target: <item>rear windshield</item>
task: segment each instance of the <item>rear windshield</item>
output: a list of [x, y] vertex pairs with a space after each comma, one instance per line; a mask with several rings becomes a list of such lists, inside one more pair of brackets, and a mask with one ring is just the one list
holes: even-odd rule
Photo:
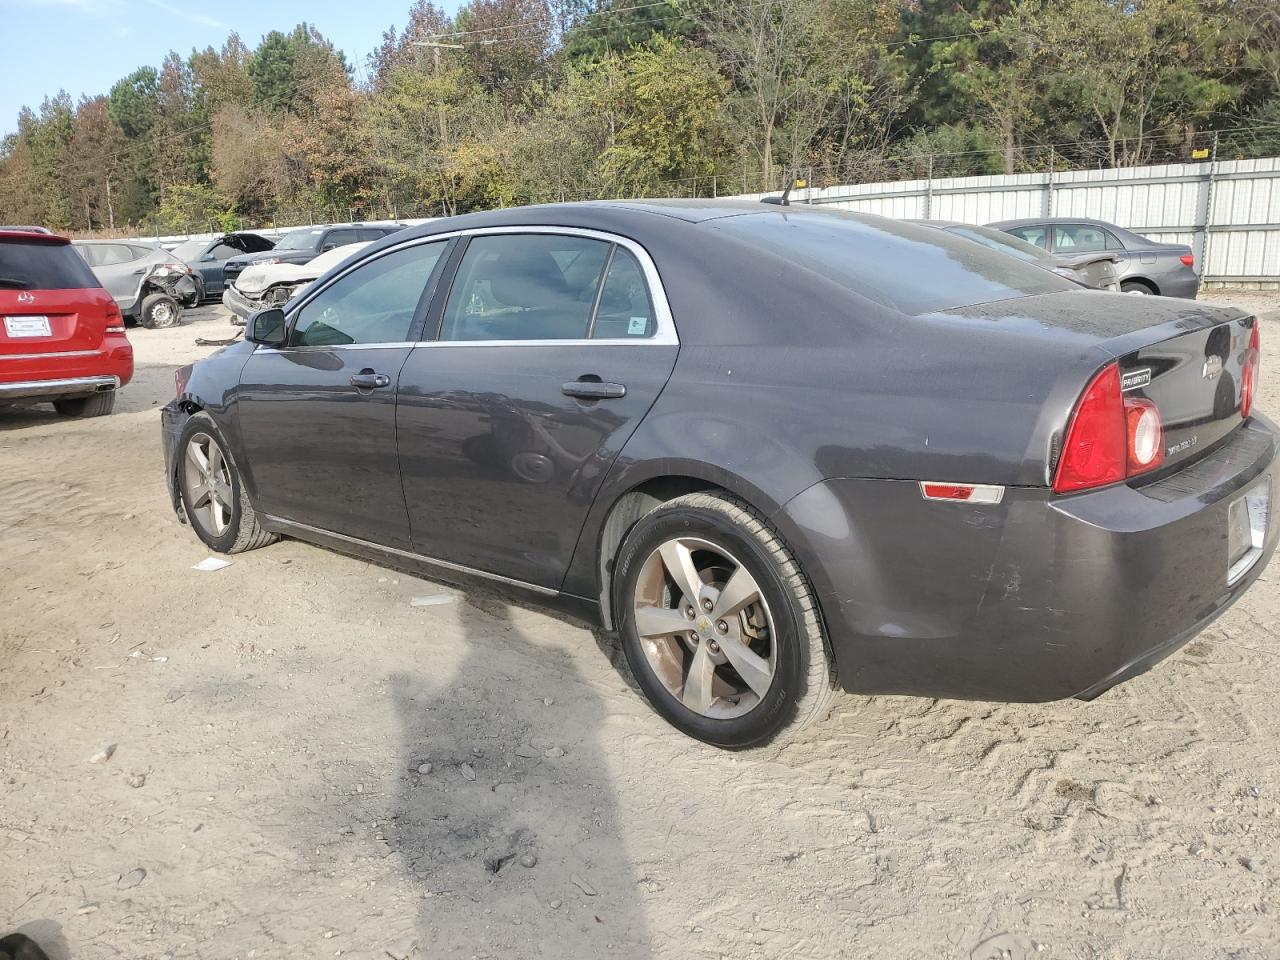
[[0, 240], [0, 289], [39, 290], [98, 288], [100, 284], [86, 263], [70, 245], [6, 240]]
[[728, 217], [713, 221], [714, 227], [745, 242], [767, 250], [875, 302], [912, 316], [969, 305], [1068, 290], [1078, 290], [1078, 286], [1045, 270], [938, 229], [882, 218], [805, 212], [792, 215], [784, 212]]

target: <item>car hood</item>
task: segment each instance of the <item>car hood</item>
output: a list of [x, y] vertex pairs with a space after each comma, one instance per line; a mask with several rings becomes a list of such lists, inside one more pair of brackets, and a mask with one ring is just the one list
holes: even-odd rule
[[270, 263], [261, 263], [248, 266], [236, 279], [233, 285], [243, 294], [260, 294], [272, 285], [285, 282], [293, 283], [314, 280], [320, 273], [308, 264]]
[[291, 251], [282, 251], [268, 250], [254, 253], [240, 254], [230, 258], [226, 262], [228, 265], [233, 264], [243, 267], [251, 264], [258, 263], [288, 254]]

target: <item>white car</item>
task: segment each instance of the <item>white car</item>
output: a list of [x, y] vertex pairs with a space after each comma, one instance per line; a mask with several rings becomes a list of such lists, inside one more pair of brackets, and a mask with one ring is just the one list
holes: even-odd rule
[[305, 264], [277, 263], [264, 263], [248, 266], [223, 292], [223, 303], [234, 315], [233, 322], [243, 325], [251, 314], [263, 309], [282, 306], [308, 286], [313, 281], [363, 248], [372, 241], [362, 241], [341, 246], [321, 254]]

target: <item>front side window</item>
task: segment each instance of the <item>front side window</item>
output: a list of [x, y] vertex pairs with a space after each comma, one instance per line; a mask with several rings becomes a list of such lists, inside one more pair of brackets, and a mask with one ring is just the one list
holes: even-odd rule
[[[1062, 253], [1086, 253], [1118, 248], [1118, 241], [1105, 230], [1097, 226], [1089, 224], [1059, 224], [1054, 227], [1055, 251]], [[1107, 245], [1110, 236], [1114, 246]]]
[[612, 245], [608, 242], [576, 236], [529, 234], [478, 236], [470, 241], [453, 283], [439, 339], [450, 341], [536, 340], [584, 339], [588, 336], [597, 301], [597, 295]]
[[420, 301], [447, 245], [447, 240], [407, 247], [371, 260], [345, 275], [322, 291], [298, 312], [290, 342], [290, 346], [329, 346], [403, 342], [407, 339]]

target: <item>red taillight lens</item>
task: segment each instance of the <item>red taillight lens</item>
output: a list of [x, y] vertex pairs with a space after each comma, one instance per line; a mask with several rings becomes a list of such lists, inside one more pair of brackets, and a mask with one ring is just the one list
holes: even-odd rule
[[1163, 461], [1163, 425], [1157, 406], [1149, 400], [1138, 398], [1124, 398], [1127, 440], [1127, 474], [1131, 476], [1155, 469]]
[[1066, 493], [1122, 481], [1127, 475], [1126, 428], [1118, 366], [1112, 363], [1098, 373], [1086, 388], [1072, 416], [1055, 472], [1052, 487], [1055, 493]]
[[1180, 262], [1187, 267], [1192, 267], [1194, 263], [1194, 258], [1192, 254], [1185, 254], [1180, 256]]
[[1255, 393], [1260, 363], [1260, 321], [1255, 319], [1242, 372], [1241, 385], [1241, 401], [1240, 408], [1242, 418], [1247, 418], [1250, 414]]
[[1123, 396], [1118, 365], [1113, 363], [1104, 368], [1090, 381], [1073, 413], [1054, 475], [1052, 489], [1057, 493], [1068, 493], [1115, 483], [1157, 468], [1163, 461], [1163, 426], [1159, 411], [1153, 402], [1144, 398]]
[[113, 300], [105, 309], [106, 325], [104, 330], [108, 333], [125, 333], [125, 328], [123, 318], [117, 304]]

